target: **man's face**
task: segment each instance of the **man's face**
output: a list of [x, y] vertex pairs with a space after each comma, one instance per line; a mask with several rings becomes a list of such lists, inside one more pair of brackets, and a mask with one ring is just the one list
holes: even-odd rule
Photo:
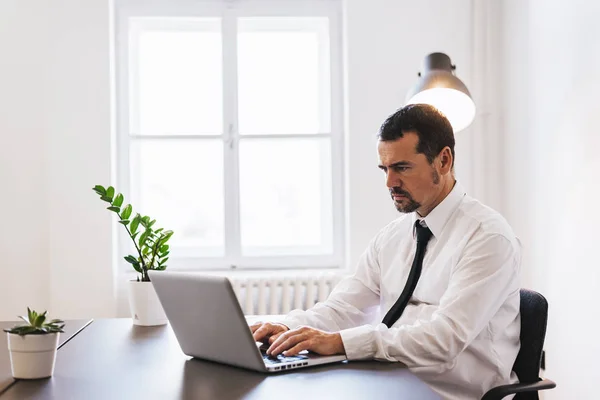
[[430, 206], [435, 203], [442, 189], [440, 181], [440, 171], [436, 169], [437, 161], [430, 165], [424, 153], [417, 153], [418, 135], [412, 132], [406, 132], [402, 138], [392, 141], [379, 141], [378, 145], [379, 161], [379, 168], [386, 173], [386, 183], [398, 212], [407, 213], [418, 211], [423, 215], [430, 211]]

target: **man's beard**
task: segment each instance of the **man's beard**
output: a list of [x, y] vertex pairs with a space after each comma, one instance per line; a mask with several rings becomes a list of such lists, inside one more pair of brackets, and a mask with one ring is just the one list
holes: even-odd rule
[[[417, 210], [421, 207], [421, 204], [415, 201], [409, 193], [405, 191], [398, 187], [394, 187], [390, 189], [390, 193], [395, 206], [398, 211], [402, 213], [409, 213], [413, 212]], [[401, 195], [406, 197], [401, 204], [394, 199], [394, 195]]]
[[[421, 207], [421, 204], [413, 199], [411, 195], [406, 191], [403, 190], [399, 187], [394, 187], [390, 189], [390, 194], [397, 210], [402, 213], [409, 213], [413, 212], [417, 210]], [[438, 185], [440, 182], [440, 177], [438, 172], [433, 168], [432, 175], [432, 180], [434, 185]], [[405, 196], [404, 205], [394, 200], [394, 194], [399, 195]]]
[[432, 172], [432, 180], [434, 184], [434, 185], [438, 185], [440, 182], [440, 177], [437, 171], [434, 169]]

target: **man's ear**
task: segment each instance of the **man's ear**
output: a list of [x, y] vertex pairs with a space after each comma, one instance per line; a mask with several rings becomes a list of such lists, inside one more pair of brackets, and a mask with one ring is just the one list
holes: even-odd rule
[[441, 172], [444, 173], [451, 171], [453, 162], [452, 154], [450, 149], [447, 145], [440, 153], [439, 155], [440, 165]]

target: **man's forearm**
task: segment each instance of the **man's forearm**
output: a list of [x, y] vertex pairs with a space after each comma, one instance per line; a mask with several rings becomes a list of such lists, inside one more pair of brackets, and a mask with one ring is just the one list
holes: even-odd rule
[[313, 307], [306, 311], [296, 310], [290, 312], [282, 322], [292, 329], [304, 325], [330, 332], [335, 332], [360, 325], [366, 323], [367, 314], [363, 311], [379, 303], [379, 295], [366, 285], [357, 277], [353, 276], [345, 279], [339, 283], [326, 301], [317, 304]]

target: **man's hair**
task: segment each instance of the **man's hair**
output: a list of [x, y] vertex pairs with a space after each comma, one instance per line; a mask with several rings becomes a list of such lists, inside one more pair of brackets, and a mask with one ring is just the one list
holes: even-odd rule
[[379, 132], [378, 137], [380, 141], [393, 141], [402, 138], [405, 133], [412, 132], [417, 133], [419, 140], [416, 151], [425, 155], [429, 163], [432, 164], [435, 158], [442, 150], [446, 145], [450, 148], [454, 163], [455, 152], [454, 148], [455, 144], [455, 140], [452, 126], [446, 117], [436, 108], [427, 104], [411, 104], [400, 109], [390, 116], [387, 119], [382, 125]]

